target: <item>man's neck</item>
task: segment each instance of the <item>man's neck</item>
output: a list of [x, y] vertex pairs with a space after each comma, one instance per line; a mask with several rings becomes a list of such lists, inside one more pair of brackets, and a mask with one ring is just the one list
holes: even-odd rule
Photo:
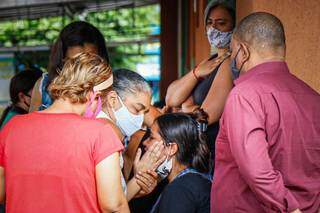
[[264, 58], [257, 57], [253, 60], [250, 61], [247, 66], [244, 72], [246, 72], [250, 70], [258, 65], [269, 62], [285, 62], [285, 57], [283, 56], [269, 56], [267, 57], [262, 57]]

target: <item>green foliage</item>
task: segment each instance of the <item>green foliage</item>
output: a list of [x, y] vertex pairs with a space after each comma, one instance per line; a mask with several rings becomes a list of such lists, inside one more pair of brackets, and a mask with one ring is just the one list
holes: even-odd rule
[[[99, 28], [105, 37], [107, 44], [110, 42], [119, 42], [145, 39], [155, 34], [160, 25], [160, 9], [158, 4], [157, 4], [134, 8], [122, 8], [117, 10], [93, 12], [89, 13], [85, 16], [85, 20]], [[0, 47], [14, 47], [47, 45], [49, 46], [53, 44], [62, 28], [69, 23], [76, 20], [80, 20], [81, 14], [75, 14], [73, 18], [65, 17], [54, 17], [42, 18], [34, 20], [20, 20], [1, 22], [0, 25]], [[136, 44], [127, 44], [108, 48], [112, 60], [112, 65], [116, 67], [124, 67], [132, 69], [135, 69], [135, 64], [144, 60], [146, 56], [143, 56], [143, 49], [145, 45], [140, 46]]]

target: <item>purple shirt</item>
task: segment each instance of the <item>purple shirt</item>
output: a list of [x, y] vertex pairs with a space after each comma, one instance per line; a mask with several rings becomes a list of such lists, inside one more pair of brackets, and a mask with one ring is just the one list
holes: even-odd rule
[[220, 123], [220, 129], [216, 144], [216, 152], [215, 171], [211, 194], [211, 213], [228, 212], [289, 212], [298, 208], [306, 212], [316, 212], [320, 207], [320, 95], [290, 73], [285, 62], [267, 62], [254, 67], [235, 81], [235, 87], [229, 95]]

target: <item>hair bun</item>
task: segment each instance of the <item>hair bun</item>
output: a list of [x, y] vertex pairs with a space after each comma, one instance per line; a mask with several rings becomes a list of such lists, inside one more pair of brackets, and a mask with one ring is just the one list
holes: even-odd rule
[[194, 110], [191, 115], [193, 119], [200, 123], [203, 123], [208, 124], [208, 117], [209, 117], [207, 113], [201, 108], [198, 108]]

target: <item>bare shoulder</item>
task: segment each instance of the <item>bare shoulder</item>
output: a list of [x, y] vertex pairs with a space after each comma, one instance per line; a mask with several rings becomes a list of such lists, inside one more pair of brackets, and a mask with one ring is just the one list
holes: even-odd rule
[[229, 57], [225, 59], [220, 66], [217, 73], [217, 77], [216, 77], [215, 81], [219, 81], [219, 79], [224, 81], [225, 82], [229, 82], [229, 84], [232, 84], [233, 80], [231, 70], [231, 58]]
[[225, 59], [220, 66], [218, 72], [222, 72], [224, 73], [229, 72], [230, 74], [231, 70], [231, 58], [229, 57]]

